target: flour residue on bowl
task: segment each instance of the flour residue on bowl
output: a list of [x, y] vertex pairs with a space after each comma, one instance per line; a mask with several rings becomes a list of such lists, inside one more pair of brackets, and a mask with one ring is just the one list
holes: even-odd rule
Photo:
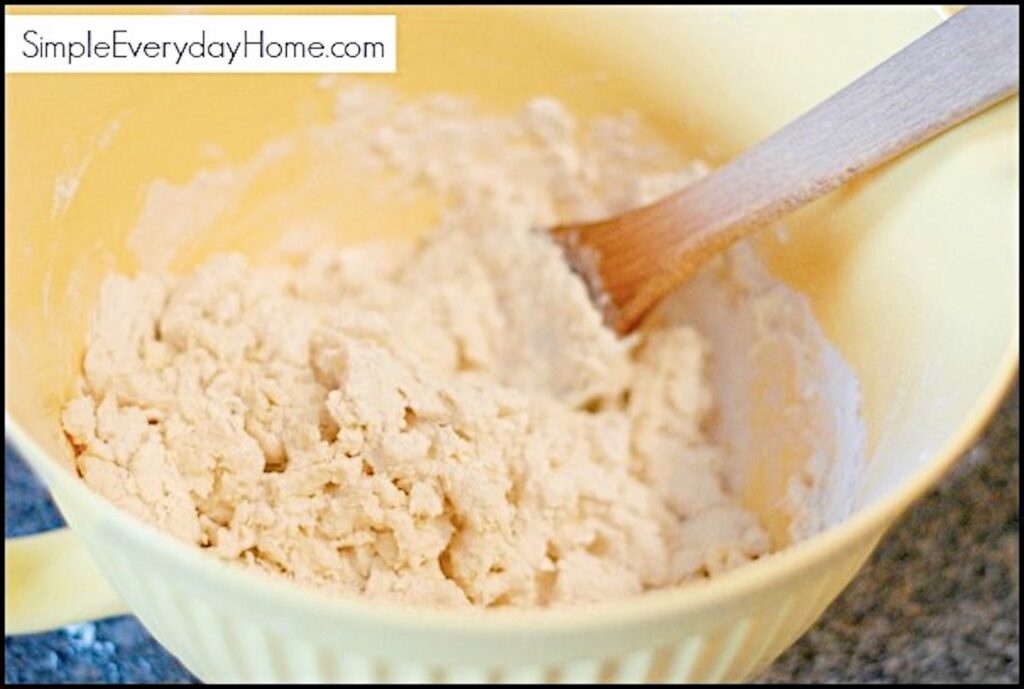
[[[513, 117], [483, 113], [465, 98], [438, 96], [407, 100], [381, 89], [341, 88], [334, 123], [296, 135], [351, 168], [390, 176], [386, 196], [424, 188], [443, 200], [442, 222], [426, 240], [375, 242], [344, 248], [287, 243], [303, 257], [297, 265], [259, 266], [238, 255], [215, 256], [185, 276], [154, 271], [105, 281], [84, 362], [81, 393], [66, 406], [63, 419], [81, 477], [97, 491], [157, 527], [233, 562], [332, 591], [427, 604], [519, 607], [577, 604], [636, 594], [717, 574], [769, 553], [774, 548], [762, 516], [745, 506], [743, 474], [751, 464], [749, 444], [732, 447], [719, 436], [733, 415], [716, 404], [711, 374], [723, 369], [716, 339], [691, 322], [670, 317], [623, 340], [607, 329], [555, 244], [538, 228], [615, 213], [651, 200], [700, 176], [701, 165], [680, 165], [667, 149], [647, 140], [636, 116], [599, 118], [583, 127], [555, 99], [535, 99]], [[775, 509], [787, 513], [792, 534], [805, 536], [827, 523], [819, 508], [838, 446], [812, 456]], [[246, 184], [236, 171], [206, 171], [191, 190], [221, 179], [232, 194]], [[756, 331], [760, 343], [783, 342], [794, 319], [778, 319]], [[820, 333], [811, 326], [799, 335], [803, 352], [819, 351]], [[146, 263], [147, 241], [133, 245], [145, 265], [165, 267], [174, 247]], [[160, 190], [160, 199], [189, 200], [187, 188]], [[792, 294], [778, 289], [772, 299], [785, 304]], [[183, 216], [201, 226], [213, 216]], [[827, 379], [833, 361], [813, 375]]]

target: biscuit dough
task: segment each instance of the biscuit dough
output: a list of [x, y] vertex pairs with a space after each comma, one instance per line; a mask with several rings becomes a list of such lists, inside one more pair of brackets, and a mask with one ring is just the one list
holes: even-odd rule
[[[720, 572], [768, 552], [769, 540], [753, 516], [740, 507], [723, 480], [723, 455], [703, 429], [713, 403], [705, 373], [708, 345], [692, 326], [660, 325], [623, 340], [604, 327], [583, 286], [548, 237], [532, 229], [557, 204], [526, 199], [514, 183], [490, 192], [468, 195], [446, 214], [439, 230], [420, 243], [372, 243], [311, 253], [299, 267], [251, 265], [242, 255], [216, 255], [190, 274], [113, 275], [104, 282], [84, 361], [80, 392], [64, 409], [63, 422], [81, 477], [95, 490], [155, 526], [230, 561], [340, 593], [446, 606], [556, 606], [627, 596]], [[573, 143], [573, 122], [556, 102], [542, 99], [505, 123], [515, 136], [532, 133], [535, 159], [578, 166], [553, 193], [578, 193], [593, 166], [615, 167]], [[632, 204], [643, 189], [666, 186], [663, 178], [634, 176]]]

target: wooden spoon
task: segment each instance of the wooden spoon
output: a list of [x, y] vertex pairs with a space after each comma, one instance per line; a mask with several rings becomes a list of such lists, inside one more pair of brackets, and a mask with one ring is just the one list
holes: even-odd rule
[[553, 230], [575, 268], [583, 275], [608, 324], [622, 334], [631, 331], [657, 302], [694, 273], [698, 267], [741, 237], [838, 187], [846, 181], [906, 151], [1017, 92], [1019, 80], [1019, 8], [1015, 6], [974, 6], [963, 10], [839, 92], [715, 172], [653, 204], [599, 222], [558, 227]]

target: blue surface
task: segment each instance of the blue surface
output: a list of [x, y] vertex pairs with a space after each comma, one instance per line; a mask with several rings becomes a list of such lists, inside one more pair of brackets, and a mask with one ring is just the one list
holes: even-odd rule
[[[5, 638], [5, 683], [197, 683], [196, 679], [149, 635], [134, 617], [120, 617], [103, 621], [70, 626], [55, 632]], [[63, 526], [63, 520], [42, 485], [21, 460], [5, 445], [5, 537], [30, 534]]]
[[[986, 432], [951, 473], [888, 534], [868, 564], [810, 631], [757, 680], [766, 683], [900, 682], [1019, 683], [1019, 388], [1015, 388]], [[5, 639], [5, 683], [107, 682], [112, 683], [188, 683], [197, 681], [130, 616], [100, 622], [77, 625], [56, 632]], [[16, 456], [5, 451], [5, 536], [21, 535], [53, 528], [63, 523], [44, 489]]]

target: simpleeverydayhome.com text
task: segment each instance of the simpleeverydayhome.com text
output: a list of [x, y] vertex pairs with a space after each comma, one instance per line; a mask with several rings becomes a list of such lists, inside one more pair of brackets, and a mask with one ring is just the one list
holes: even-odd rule
[[131, 60], [147, 59], [162, 60], [172, 59], [175, 65], [185, 65], [191, 60], [204, 61], [221, 60], [228, 66], [249, 59], [267, 59], [280, 60], [317, 58], [334, 59], [355, 59], [359, 58], [382, 59], [387, 58], [385, 42], [379, 41], [353, 41], [289, 40], [275, 41], [263, 30], [254, 31], [242, 30], [237, 40], [214, 40], [203, 30], [194, 39], [161, 41], [134, 39], [128, 29], [114, 29], [109, 32], [86, 31], [81, 40], [64, 41], [47, 39], [38, 31], [30, 29], [23, 32], [22, 38], [24, 43], [21, 52], [26, 59], [61, 60], [72, 66], [76, 60], [90, 59]]

